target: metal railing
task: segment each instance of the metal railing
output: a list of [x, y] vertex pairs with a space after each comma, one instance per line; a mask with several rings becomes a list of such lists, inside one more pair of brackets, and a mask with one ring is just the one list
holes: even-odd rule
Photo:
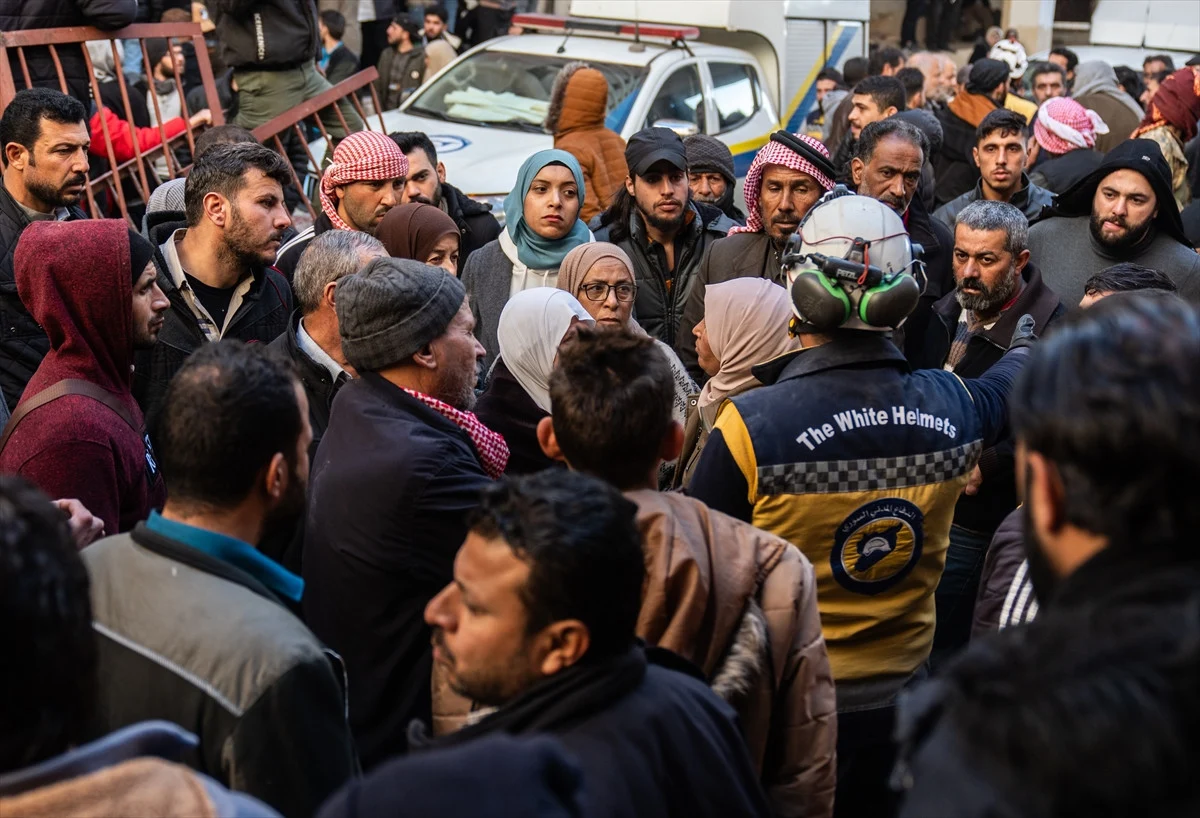
[[[160, 180], [146, 161], [162, 159], [168, 179], [187, 174], [191, 167], [177, 158], [173, 148], [185, 141], [190, 155], [194, 150], [196, 133], [193, 129], [180, 74], [174, 74], [185, 131], [168, 138], [157, 94], [149, 93], [161, 144], [143, 151], [138, 142], [130, 94], [117, 45], [118, 40], [139, 40], [145, 75], [152, 80], [153, 73], [144, 44], [147, 39], [165, 38], [176, 43], [182, 40], [192, 41], [207, 106], [215, 127], [225, 121], [204, 36], [198, 23], [135, 24], [108, 33], [89, 26], [0, 32], [0, 113], [19, 90], [33, 85], [25, 50], [47, 47], [62, 93], [71, 93], [60, 57], [60, 49], [79, 48], [86, 66], [96, 113], [104, 103], [87, 43], [106, 41], [112, 53], [124, 116], [114, 111], [131, 130], [133, 158], [118, 162], [108, 121], [101, 111], [99, 119], [104, 145], [98, 153], [108, 160], [108, 169], [90, 178], [85, 189], [91, 217], [116, 215], [99, 204], [102, 193], [115, 202], [118, 213], [133, 225], [126, 185], [146, 202]], [[350, 103], [368, 129], [369, 117], [359, 97], [360, 90], [367, 87], [376, 113], [381, 108], [374, 84], [379, 72], [372, 65], [283, 114], [251, 130], [256, 139], [287, 156], [284, 140], [298, 139], [310, 166], [303, 175], [320, 176], [322, 158], [312, 156], [307, 134], [320, 132], [328, 149], [334, 144], [320, 114], [330, 108], [345, 133], [351, 132], [341, 105]], [[290, 161], [294, 183], [311, 218], [318, 213], [305, 191], [305, 180]], [[20, 70], [16, 77], [10, 59], [14, 50]], [[377, 113], [380, 129], [386, 131], [382, 115]], [[93, 112], [89, 109], [89, 129]], [[303, 125], [311, 123], [312, 131]]]

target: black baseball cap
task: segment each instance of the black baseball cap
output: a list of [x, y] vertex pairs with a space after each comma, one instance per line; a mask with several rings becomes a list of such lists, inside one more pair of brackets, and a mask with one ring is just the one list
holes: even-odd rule
[[627, 165], [633, 175], [642, 176], [657, 162], [666, 161], [681, 170], [686, 171], [688, 167], [685, 146], [679, 135], [670, 129], [659, 127], [642, 129], [629, 138], [625, 153]]

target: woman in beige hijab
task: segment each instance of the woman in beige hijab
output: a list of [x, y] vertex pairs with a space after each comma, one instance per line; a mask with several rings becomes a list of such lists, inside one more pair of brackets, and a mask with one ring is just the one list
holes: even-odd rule
[[443, 39], [437, 39], [425, 46], [425, 56], [426, 68], [423, 82], [427, 82], [440, 71], [456, 59], [457, 55], [453, 47]]
[[685, 426], [684, 444], [674, 485], [686, 485], [722, 407], [731, 397], [761, 385], [751, 372], [754, 366], [800, 349], [799, 339], [789, 336], [788, 326], [792, 313], [787, 290], [764, 278], [740, 278], [707, 286], [704, 295], [705, 317], [694, 329], [699, 365], [710, 377], [691, 408]]

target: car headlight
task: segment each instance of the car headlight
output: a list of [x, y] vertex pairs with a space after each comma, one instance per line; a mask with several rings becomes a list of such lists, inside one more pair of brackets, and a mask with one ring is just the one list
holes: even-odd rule
[[479, 203], [490, 205], [492, 214], [498, 221], [501, 227], [504, 227], [506, 222], [504, 210], [504, 204], [507, 194], [472, 194], [468, 197]]

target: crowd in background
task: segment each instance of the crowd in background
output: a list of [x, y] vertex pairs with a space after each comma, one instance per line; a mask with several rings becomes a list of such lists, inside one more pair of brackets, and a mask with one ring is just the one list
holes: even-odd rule
[[[555, 144], [524, 159], [500, 215], [458, 189], [426, 133], [372, 131], [343, 116], [317, 190], [313, 224], [293, 226], [294, 159], [258, 142], [252, 129], [356, 71], [342, 16], [305, 3], [212, 1], [230, 125], [190, 103], [188, 50], [167, 40], [138, 43], [143, 73], [125, 51], [88, 46], [92, 78], [64, 59], [67, 94], [32, 53], [35, 87], [19, 91], [0, 116], [0, 414], [9, 415], [0, 438], [0, 641], [13, 660], [0, 669], [0, 815], [173, 815], [904, 816], [1193, 814], [1200, 806], [1195, 690], [1200, 671], [1200, 568], [1190, 541], [1200, 520], [1189, 493], [1200, 472], [1199, 58], [1182, 67], [1154, 54], [1134, 77], [1060, 47], [1032, 66], [1015, 33], [988, 29], [965, 67], [940, 52], [881, 47], [816, 75], [817, 106], [801, 133], [772, 133], [739, 185], [732, 152], [719, 138], [649, 126], [624, 138], [603, 126], [609, 88], [599, 70], [573, 62], [557, 76], [545, 125]], [[363, 62], [380, 66], [379, 95], [390, 106], [479, 39], [508, 29], [512, 7], [482, 0], [470, 10], [420, 6], [423, 25], [363, 3]], [[162, 181], [129, 222], [87, 216], [81, 206], [104, 129], [148, 151], [192, 111], [187, 177]], [[131, 0], [97, 0], [55, 20], [121, 27], [139, 11]], [[266, 56], [254, 33], [264, 25], [296, 42]], [[49, 14], [47, 0], [14, 16]]]

